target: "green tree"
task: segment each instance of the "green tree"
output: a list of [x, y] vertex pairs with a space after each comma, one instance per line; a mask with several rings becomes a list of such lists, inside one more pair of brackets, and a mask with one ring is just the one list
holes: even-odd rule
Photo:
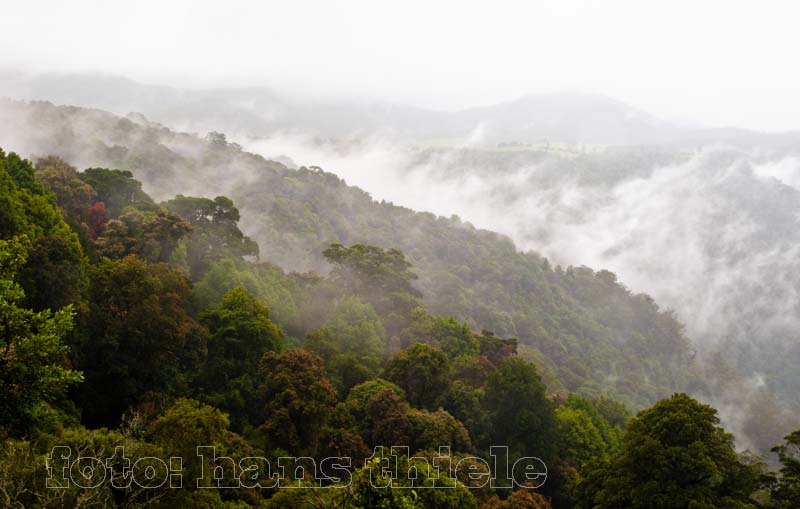
[[220, 195], [214, 199], [190, 197], [180, 195], [164, 203], [168, 209], [184, 218], [193, 227], [187, 242], [187, 254], [191, 277], [195, 280], [200, 279], [212, 262], [226, 258], [240, 258], [246, 256], [258, 256], [258, 245], [251, 239], [243, 234], [238, 227], [240, 213], [229, 198]]
[[425, 343], [440, 349], [446, 353], [452, 358], [456, 358], [460, 356], [473, 356], [479, 353], [480, 345], [477, 337], [466, 324], [459, 322], [451, 317], [441, 317], [432, 315], [422, 308], [414, 310], [414, 318], [410, 326], [401, 332], [401, 343], [405, 348], [414, 342]]
[[537, 456], [546, 462], [554, 455], [554, 444], [557, 435], [554, 405], [546, 396], [546, 389], [534, 366], [517, 357], [510, 357], [503, 361], [490, 376], [485, 389], [484, 406], [488, 414], [489, 429], [486, 435], [488, 440], [484, 446], [499, 444], [508, 445], [511, 457]]
[[755, 508], [749, 497], [756, 487], [756, 476], [753, 470], [739, 462], [733, 447], [733, 437], [721, 428], [715, 410], [683, 394], [676, 394], [641, 413], [631, 421], [625, 434], [622, 449], [608, 461], [602, 461], [587, 469], [584, 479], [579, 483], [576, 494], [580, 507], [603, 509], [624, 507], [633, 508]]
[[15, 236], [24, 235], [30, 239], [26, 264], [18, 269], [17, 281], [25, 291], [27, 304], [35, 310], [58, 309], [68, 304], [78, 304], [84, 285], [85, 260], [78, 237], [64, 221], [56, 203], [55, 197], [36, 178], [30, 162], [12, 153], [6, 154], [0, 149], [0, 238], [9, 239]]
[[64, 398], [66, 388], [82, 380], [81, 373], [70, 369], [65, 362], [65, 354], [69, 348], [61, 340], [72, 327], [72, 310], [68, 307], [53, 313], [49, 311], [36, 312], [23, 308], [24, 291], [13, 279], [25, 261], [27, 239], [0, 240], [0, 384], [2, 391], [0, 402], [0, 438], [10, 435], [23, 436], [34, 431], [36, 427], [54, 418], [53, 404]]
[[272, 449], [280, 448], [298, 455], [312, 455], [317, 449], [324, 425], [335, 407], [337, 396], [336, 390], [325, 375], [322, 359], [310, 352], [300, 349], [291, 349], [281, 353], [269, 352], [264, 355], [259, 368], [262, 383], [259, 388], [263, 409], [262, 417], [265, 422], [261, 427], [265, 435], [267, 446]]
[[88, 168], [79, 174], [80, 179], [91, 186], [97, 194], [97, 199], [104, 203], [107, 213], [112, 217], [117, 217], [128, 207], [133, 207], [142, 210], [154, 210], [156, 206], [152, 199], [143, 191], [141, 182], [135, 179], [130, 171], [104, 168]]
[[[365, 466], [354, 473], [353, 480], [353, 492], [355, 507], [360, 508], [393, 509], [422, 509], [426, 508], [449, 509], [477, 509], [477, 501], [466, 487], [443, 472], [435, 473], [430, 462], [401, 456], [396, 459], [387, 454], [384, 458], [376, 457], [369, 460]], [[442, 489], [430, 489], [437, 485]]]
[[771, 490], [772, 507], [776, 509], [788, 509], [800, 507], [800, 429], [788, 435], [785, 439], [785, 444], [773, 448], [772, 451], [776, 453], [781, 463], [780, 476], [777, 481], [773, 486]]
[[[191, 399], [179, 398], [162, 412], [147, 428], [150, 440], [163, 449], [165, 457], [182, 457], [182, 471], [186, 488], [193, 490], [197, 485], [198, 478], [207, 486], [217, 486], [214, 477], [214, 455], [221, 457], [242, 457], [251, 455], [252, 451], [235, 435], [228, 430], [229, 424], [228, 416], [216, 408]], [[235, 486], [235, 473], [229, 470], [226, 474], [230, 486]], [[202, 454], [198, 454], [198, 447], [214, 447], [213, 453], [207, 450]]]
[[248, 417], [253, 419], [258, 413], [256, 409], [258, 363], [265, 353], [279, 350], [283, 347], [284, 336], [283, 331], [270, 320], [269, 309], [258, 301], [244, 287], [236, 287], [226, 294], [220, 307], [209, 310], [200, 315], [200, 322], [207, 327], [210, 333], [207, 344], [208, 355], [202, 382], [209, 392], [208, 396], [213, 403], [233, 415], [235, 429], [241, 429]]
[[339, 390], [345, 394], [352, 387], [370, 378], [385, 356], [386, 342], [384, 327], [372, 306], [363, 302], [356, 295], [343, 296], [336, 304], [331, 317], [325, 326], [311, 331], [307, 334], [305, 347], [323, 357], [326, 362], [327, 370]]
[[85, 372], [86, 383], [81, 386], [78, 395], [84, 411], [84, 420], [87, 424], [114, 426], [125, 409], [158, 392], [185, 391], [206, 358], [206, 332], [189, 314], [191, 290], [184, 276], [164, 263], [150, 264], [133, 255], [120, 260], [104, 259], [91, 269], [87, 310], [80, 315], [81, 331], [74, 346], [75, 364]]
[[437, 451], [440, 446], [449, 446], [455, 452], [468, 452], [472, 450], [472, 443], [468, 432], [464, 425], [446, 411], [442, 409], [431, 411], [416, 409], [412, 409], [407, 412], [411, 428], [411, 440], [409, 444], [411, 451], [430, 450]]
[[335, 243], [323, 251], [325, 258], [335, 266], [329, 278], [345, 292], [356, 294], [373, 305], [384, 321], [385, 328], [390, 336], [397, 334], [411, 322], [414, 310], [420, 306], [421, 293], [411, 284], [418, 276], [410, 270], [411, 264], [402, 252], [396, 249], [385, 250], [379, 247], [359, 243], [349, 247]]
[[449, 361], [446, 354], [440, 350], [423, 343], [416, 343], [407, 349], [400, 352], [390, 359], [385, 368], [383, 374], [384, 378], [393, 382], [403, 389], [409, 402], [415, 407], [433, 409], [440, 396], [448, 388], [449, 372]]
[[142, 212], [132, 208], [116, 218], [109, 221], [101, 235], [96, 238], [95, 243], [98, 255], [115, 259], [119, 259], [132, 254], [150, 262], [168, 262], [179, 242], [191, 229], [188, 223], [179, 216], [166, 210], [162, 209], [155, 212]]

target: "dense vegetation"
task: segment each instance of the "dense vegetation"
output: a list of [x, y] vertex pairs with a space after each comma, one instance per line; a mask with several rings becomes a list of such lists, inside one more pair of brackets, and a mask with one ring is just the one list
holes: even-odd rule
[[[508, 237], [475, 228], [456, 217], [444, 218], [372, 200], [366, 192], [348, 185], [337, 176], [314, 167], [295, 170], [247, 152], [218, 133], [211, 133], [205, 140], [136, 118], [137, 122], [98, 111], [39, 103], [9, 103], [7, 108], [19, 110], [19, 120], [44, 141], [26, 144], [26, 150], [59, 154], [67, 160], [89, 161], [94, 165], [128, 169], [163, 201], [178, 194], [229, 195], [241, 212], [242, 228], [259, 246], [261, 258], [287, 270], [325, 274], [332, 268], [324, 253], [331, 243], [372, 245], [401, 250], [418, 276], [413, 285], [432, 314], [454, 317], [473, 330], [490, 330], [499, 336], [518, 338], [520, 354], [535, 363], [551, 392], [574, 392], [593, 399], [607, 393], [638, 410], [677, 390], [685, 390], [693, 372], [692, 351], [674, 314], [657, 306], [649, 296], [632, 294], [608, 271], [555, 266], [535, 252], [520, 253]], [[299, 305], [276, 285], [254, 293], [281, 315]], [[185, 243], [191, 278], [196, 280], [209, 255]], [[179, 197], [166, 204], [168, 212], [183, 215], [190, 224], [194, 221], [183, 208], [190, 199]], [[130, 230], [137, 227], [141, 220], [135, 215], [118, 219]], [[240, 245], [241, 254], [255, 254], [252, 246]], [[222, 277], [221, 269], [211, 268], [218, 282]]]
[[[316, 233], [296, 227], [297, 213], [280, 216], [279, 191], [260, 222], [270, 221], [275, 236], [259, 246], [239, 229], [240, 214], [233, 200], [179, 196], [159, 202], [150, 197], [130, 172], [104, 168], [76, 169], [57, 157], [42, 158], [34, 165], [12, 153], [0, 152], [0, 309], [2, 407], [0, 413], [0, 501], [7, 507], [427, 507], [452, 508], [641, 507], [796, 507], [800, 490], [798, 431], [774, 450], [783, 467], [773, 475], [756, 459], [736, 456], [731, 436], [720, 427], [715, 410], [679, 393], [632, 417], [615, 395], [645, 403], [683, 382], [686, 344], [678, 323], [645, 296], [631, 296], [610, 273], [582, 268], [552, 268], [536, 254], [518, 254], [506, 239], [449, 221], [384, 205], [385, 215], [363, 215], [369, 197], [350, 202], [350, 227], [383, 221], [402, 245], [410, 234], [422, 238], [411, 256], [387, 243], [363, 244], [338, 231], [343, 243], [314, 241], [331, 271], [287, 273], [269, 261], [282, 241], [298, 251]], [[328, 173], [280, 168], [250, 189], [283, 188], [285, 207], [336, 202], [358, 192]], [[548, 466], [547, 480], [541, 487], [482, 484], [492, 466], [471, 457], [491, 458], [497, 445], [507, 445], [510, 461], [536, 455]], [[265, 459], [274, 465], [296, 457], [279, 486], [268, 475], [221, 490], [196, 487], [226, 485], [224, 457]], [[103, 469], [70, 468], [73, 481], [55, 489], [63, 459], [50, 454], [55, 446], [69, 447], [73, 456], [105, 458]], [[182, 489], [162, 487], [155, 458], [184, 457]], [[314, 478], [314, 459], [352, 457], [339, 475]], [[470, 469], [432, 471], [433, 460], [444, 461], [439, 446], [449, 446], [446, 462], [467, 461]], [[382, 446], [407, 447], [387, 468], [375, 452]], [[307, 216], [331, 227], [336, 218], [317, 211]], [[214, 454], [198, 455], [197, 446], [214, 446]], [[220, 153], [243, 154], [226, 143]], [[432, 268], [418, 275], [417, 260]], [[620, 378], [589, 383], [614, 373]]]

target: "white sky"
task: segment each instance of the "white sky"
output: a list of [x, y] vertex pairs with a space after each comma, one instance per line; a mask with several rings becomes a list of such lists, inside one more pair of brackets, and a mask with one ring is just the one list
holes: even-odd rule
[[774, 130], [800, 127], [800, 1], [675, 1], [469, 1], [431, 0], [363, 1], [301, 0], [259, 1], [47, 1], [27, 0], [4, 4], [0, 21], [0, 66], [42, 70], [88, 70], [122, 74], [145, 82], [194, 87], [266, 85], [277, 89], [327, 96], [367, 97], [443, 109], [454, 109], [509, 100], [527, 93], [574, 91], [603, 93], [626, 101], [666, 119], [716, 125], [731, 125]]

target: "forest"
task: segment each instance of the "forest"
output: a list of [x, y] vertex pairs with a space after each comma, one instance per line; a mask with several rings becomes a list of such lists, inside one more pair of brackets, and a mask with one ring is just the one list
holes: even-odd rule
[[[77, 169], [65, 158], [72, 136], [60, 137], [51, 154], [29, 161], [10, 151], [0, 153], [0, 382], [3, 386], [0, 415], [0, 499], [5, 507], [524, 508], [791, 508], [800, 507], [800, 429], [762, 451], [739, 452], [715, 409], [686, 394], [702, 393], [704, 381], [678, 319], [644, 294], [631, 294], [610, 271], [555, 266], [535, 252], [519, 253], [509, 239], [462, 222], [373, 201], [367, 194], [316, 167], [295, 169], [247, 153], [218, 133], [181, 140], [199, 155], [190, 160], [158, 140], [182, 136], [152, 125], [141, 132], [133, 149], [92, 139], [92, 149], [114, 164]], [[252, 164], [251, 182], [213, 198], [194, 196], [199, 184], [214, 191], [213, 171]], [[547, 467], [526, 478], [506, 469], [533, 456]], [[108, 116], [105, 137], [142, 129], [129, 121]], [[43, 103], [40, 114], [70, 115]], [[139, 177], [166, 195], [153, 198]], [[498, 445], [506, 448], [506, 465], [496, 462]], [[349, 458], [351, 463], [324, 464], [323, 458]]]

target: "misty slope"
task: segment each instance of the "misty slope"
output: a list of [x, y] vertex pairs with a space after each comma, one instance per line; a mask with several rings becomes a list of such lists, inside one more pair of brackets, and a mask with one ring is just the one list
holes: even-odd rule
[[189, 90], [142, 84], [117, 76], [86, 74], [53, 74], [29, 75], [6, 71], [0, 73], [0, 96], [31, 100], [49, 100], [58, 103], [98, 108], [121, 114], [139, 112], [154, 120], [185, 130], [201, 132], [216, 130], [232, 134], [263, 136], [284, 131], [299, 131], [321, 137], [347, 138], [375, 133], [419, 142], [457, 140], [472, 136], [482, 143], [539, 143], [545, 141], [596, 144], [640, 144], [681, 140], [694, 136], [694, 132], [671, 125], [623, 103], [600, 95], [582, 94], [549, 94], [525, 97], [496, 105], [453, 112], [436, 111], [380, 102], [303, 100], [286, 97], [264, 88]]
[[[583, 264], [611, 269], [635, 291], [646, 291], [662, 304], [676, 310], [714, 384], [705, 394], [743, 436], [763, 433], [780, 436], [800, 409], [800, 279], [800, 227], [800, 139], [794, 134], [748, 136], [739, 131], [743, 141], [736, 145], [714, 143], [704, 148], [683, 149], [672, 146], [611, 147], [588, 150], [567, 146], [421, 149], [378, 140], [347, 144], [321, 143], [287, 136], [246, 141], [248, 149], [264, 155], [285, 154], [329, 168], [379, 198], [440, 214], [457, 214], [482, 227], [508, 235], [523, 249], [534, 249], [560, 264]], [[755, 412], [775, 418], [775, 422], [747, 423], [742, 420], [751, 406]], [[766, 447], [767, 438], [753, 439]]]
[[81, 166], [106, 166], [130, 169], [159, 200], [180, 191], [207, 196], [228, 194], [241, 210], [244, 231], [260, 243], [262, 257], [289, 269], [328, 271], [320, 252], [333, 240], [345, 243], [364, 242], [404, 250], [420, 275], [418, 285], [432, 311], [452, 315], [478, 328], [488, 328], [500, 335], [518, 337], [527, 348], [523, 349], [551, 379], [553, 375], [568, 389], [590, 394], [609, 392], [639, 407], [689, 383], [691, 366], [687, 344], [680, 325], [670, 313], [661, 312], [649, 296], [631, 294], [608, 272], [583, 268], [555, 269], [537, 253], [521, 254], [507, 237], [478, 229], [455, 218], [448, 219], [372, 200], [366, 192], [346, 185], [338, 176], [316, 169], [291, 170], [217, 138], [206, 141], [155, 125], [145, 125], [99, 111], [39, 103], [6, 102], [1, 109], [5, 127], [0, 133], [0, 145], [27, 154], [56, 153]]

